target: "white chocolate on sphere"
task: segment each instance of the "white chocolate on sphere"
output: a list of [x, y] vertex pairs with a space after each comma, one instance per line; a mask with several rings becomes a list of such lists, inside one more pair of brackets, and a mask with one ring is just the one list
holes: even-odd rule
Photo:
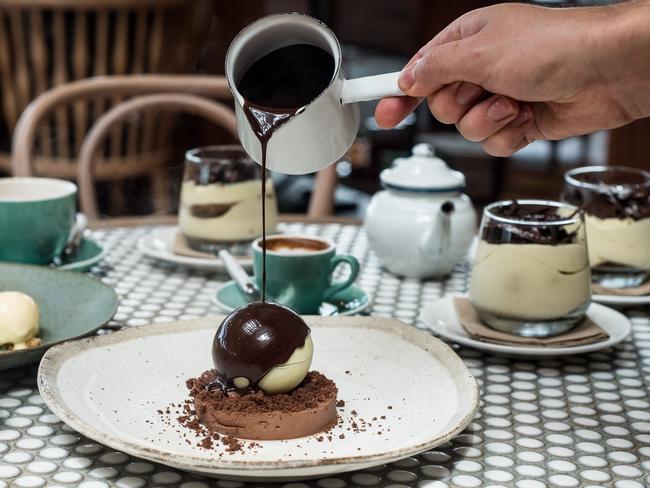
[[290, 391], [299, 385], [303, 380], [309, 371], [311, 365], [313, 354], [313, 343], [310, 335], [307, 335], [304, 346], [297, 348], [285, 363], [275, 367], [270, 371], [258, 382], [258, 386], [268, 394], [284, 393]]

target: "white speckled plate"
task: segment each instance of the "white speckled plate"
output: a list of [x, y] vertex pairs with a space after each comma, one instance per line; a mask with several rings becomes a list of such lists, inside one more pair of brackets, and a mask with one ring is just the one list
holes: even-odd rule
[[[173, 264], [186, 266], [191, 268], [204, 269], [209, 269], [219, 271], [225, 271], [225, 267], [222, 261], [218, 258], [203, 258], [178, 255], [173, 252], [175, 239], [180, 229], [176, 226], [156, 228], [145, 236], [139, 239], [137, 243], [137, 249], [147, 256], [152, 258]], [[241, 265], [249, 269], [252, 265], [252, 257], [248, 256], [240, 259]]]
[[420, 316], [430, 330], [444, 338], [460, 344], [493, 353], [511, 356], [538, 357], [572, 355], [586, 353], [608, 348], [624, 340], [631, 333], [631, 323], [629, 319], [619, 312], [603, 305], [592, 303], [586, 312], [588, 316], [610, 335], [605, 341], [578, 346], [568, 347], [555, 347], [513, 346], [483, 342], [477, 340], [469, 336], [458, 320], [453, 301], [453, 295], [448, 295], [433, 302], [425, 307]]
[[[48, 351], [41, 364], [38, 377], [39, 390], [49, 408], [69, 425], [89, 438], [129, 454], [184, 470], [230, 479], [278, 481], [323, 476], [371, 467], [404, 458], [446, 442], [461, 431], [472, 419], [478, 407], [479, 393], [477, 383], [459, 357], [443, 342], [398, 320], [372, 317], [306, 317], [312, 331], [315, 346], [314, 367], [335, 381], [346, 406], [340, 411], [344, 427], [334, 427], [331, 441], [318, 442], [315, 436], [288, 441], [261, 441], [258, 449], [219, 456], [218, 452], [205, 450], [187, 443], [176, 431], [182, 427], [166, 425], [156, 411], [171, 402], [181, 403], [188, 395], [183, 381], [211, 367], [210, 349], [215, 329], [224, 317], [213, 316], [190, 321], [132, 328], [108, 335], [98, 336], [60, 345]], [[352, 409], [369, 422], [374, 417], [387, 417], [364, 432], [348, 432]]]

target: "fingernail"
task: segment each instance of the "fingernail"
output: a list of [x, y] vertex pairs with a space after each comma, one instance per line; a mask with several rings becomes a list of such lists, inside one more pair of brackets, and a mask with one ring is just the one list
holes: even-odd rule
[[532, 109], [527, 106], [523, 106], [520, 110], [518, 116], [510, 123], [516, 127], [521, 126], [528, 122], [528, 121], [532, 119]]
[[493, 121], [501, 121], [515, 114], [516, 108], [510, 100], [504, 97], [500, 96], [493, 101], [488, 108], [486, 114], [489, 119]]
[[462, 83], [459, 87], [456, 94], [456, 98], [457, 102], [463, 105], [468, 105], [473, 102], [477, 100], [477, 99], [483, 91], [483, 89], [476, 85], [468, 83]]
[[398, 81], [399, 86], [402, 91], [406, 93], [411, 89], [415, 82], [415, 70], [417, 63], [417, 61], [409, 66], [405, 67], [400, 74]]

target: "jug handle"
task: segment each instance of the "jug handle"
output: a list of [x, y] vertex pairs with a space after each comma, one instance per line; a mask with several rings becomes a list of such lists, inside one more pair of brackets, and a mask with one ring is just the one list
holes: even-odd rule
[[395, 72], [378, 75], [369, 76], [348, 80], [344, 79], [340, 99], [342, 104], [346, 104], [355, 102], [373, 100], [389, 96], [405, 96], [398, 84], [398, 80], [400, 72]]

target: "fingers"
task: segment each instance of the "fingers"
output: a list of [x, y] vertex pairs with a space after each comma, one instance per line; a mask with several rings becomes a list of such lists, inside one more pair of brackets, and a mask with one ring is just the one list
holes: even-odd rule
[[511, 98], [498, 95], [493, 95], [473, 106], [456, 124], [459, 131], [466, 139], [476, 142], [483, 141], [500, 130], [517, 117], [519, 110], [519, 103]]
[[486, 55], [481, 43], [475, 42], [472, 37], [434, 46], [423, 52], [420, 58], [405, 67], [400, 74], [399, 81], [400, 89], [410, 96], [417, 97], [425, 97], [437, 92], [445, 85], [458, 81], [464, 81], [480, 85], [487, 76], [490, 63], [486, 60]]
[[457, 82], [444, 87], [428, 98], [429, 109], [434, 117], [441, 122], [448, 124], [457, 123], [471, 108], [476, 103], [481, 99], [485, 97], [486, 93], [480, 86], [469, 83], [463, 83]]
[[436, 118], [445, 123], [455, 123], [462, 136], [471, 141], [481, 142], [485, 150], [491, 155], [504, 157], [512, 154], [533, 141], [534, 115], [532, 107], [501, 95], [493, 95], [481, 101], [486, 92], [478, 86], [465, 83], [455, 83], [442, 89], [429, 99], [429, 107]]
[[375, 118], [378, 126], [382, 128], [391, 128], [397, 125], [417, 107], [422, 100], [420, 99], [409, 97], [390, 97], [381, 100], [378, 104], [375, 111]]
[[[457, 19], [440, 32], [414, 55], [405, 66], [400, 77], [400, 89], [410, 95], [409, 89], [414, 85], [420, 95], [409, 98], [387, 98], [381, 101], [376, 108], [375, 115], [378, 126], [385, 128], [393, 127], [402, 120], [417, 107], [422, 98], [440, 90], [444, 85], [464, 78], [450, 79], [454, 77], [449, 73], [446, 82], [430, 76], [432, 70], [430, 66], [438, 57], [453, 56], [458, 46], [448, 49], [442, 47], [452, 43], [457, 43], [465, 37], [471, 37], [481, 29], [483, 24], [476, 22], [466, 15]], [[443, 115], [449, 110], [461, 116], [468, 107], [461, 106], [452, 110], [445, 107], [441, 107], [441, 116], [446, 120], [451, 116]], [[424, 78], [415, 83], [415, 76], [417, 70], [417, 77]], [[441, 97], [441, 103], [451, 105], [445, 101]], [[433, 55], [431, 51], [439, 48]], [[465, 103], [460, 105], [468, 105], [469, 101]]]
[[533, 109], [527, 105], [522, 105], [517, 117], [496, 133], [485, 139], [482, 143], [484, 149], [489, 155], [500, 157], [506, 157], [511, 155], [535, 140], [529, 135], [534, 133], [534, 125], [535, 123]]

